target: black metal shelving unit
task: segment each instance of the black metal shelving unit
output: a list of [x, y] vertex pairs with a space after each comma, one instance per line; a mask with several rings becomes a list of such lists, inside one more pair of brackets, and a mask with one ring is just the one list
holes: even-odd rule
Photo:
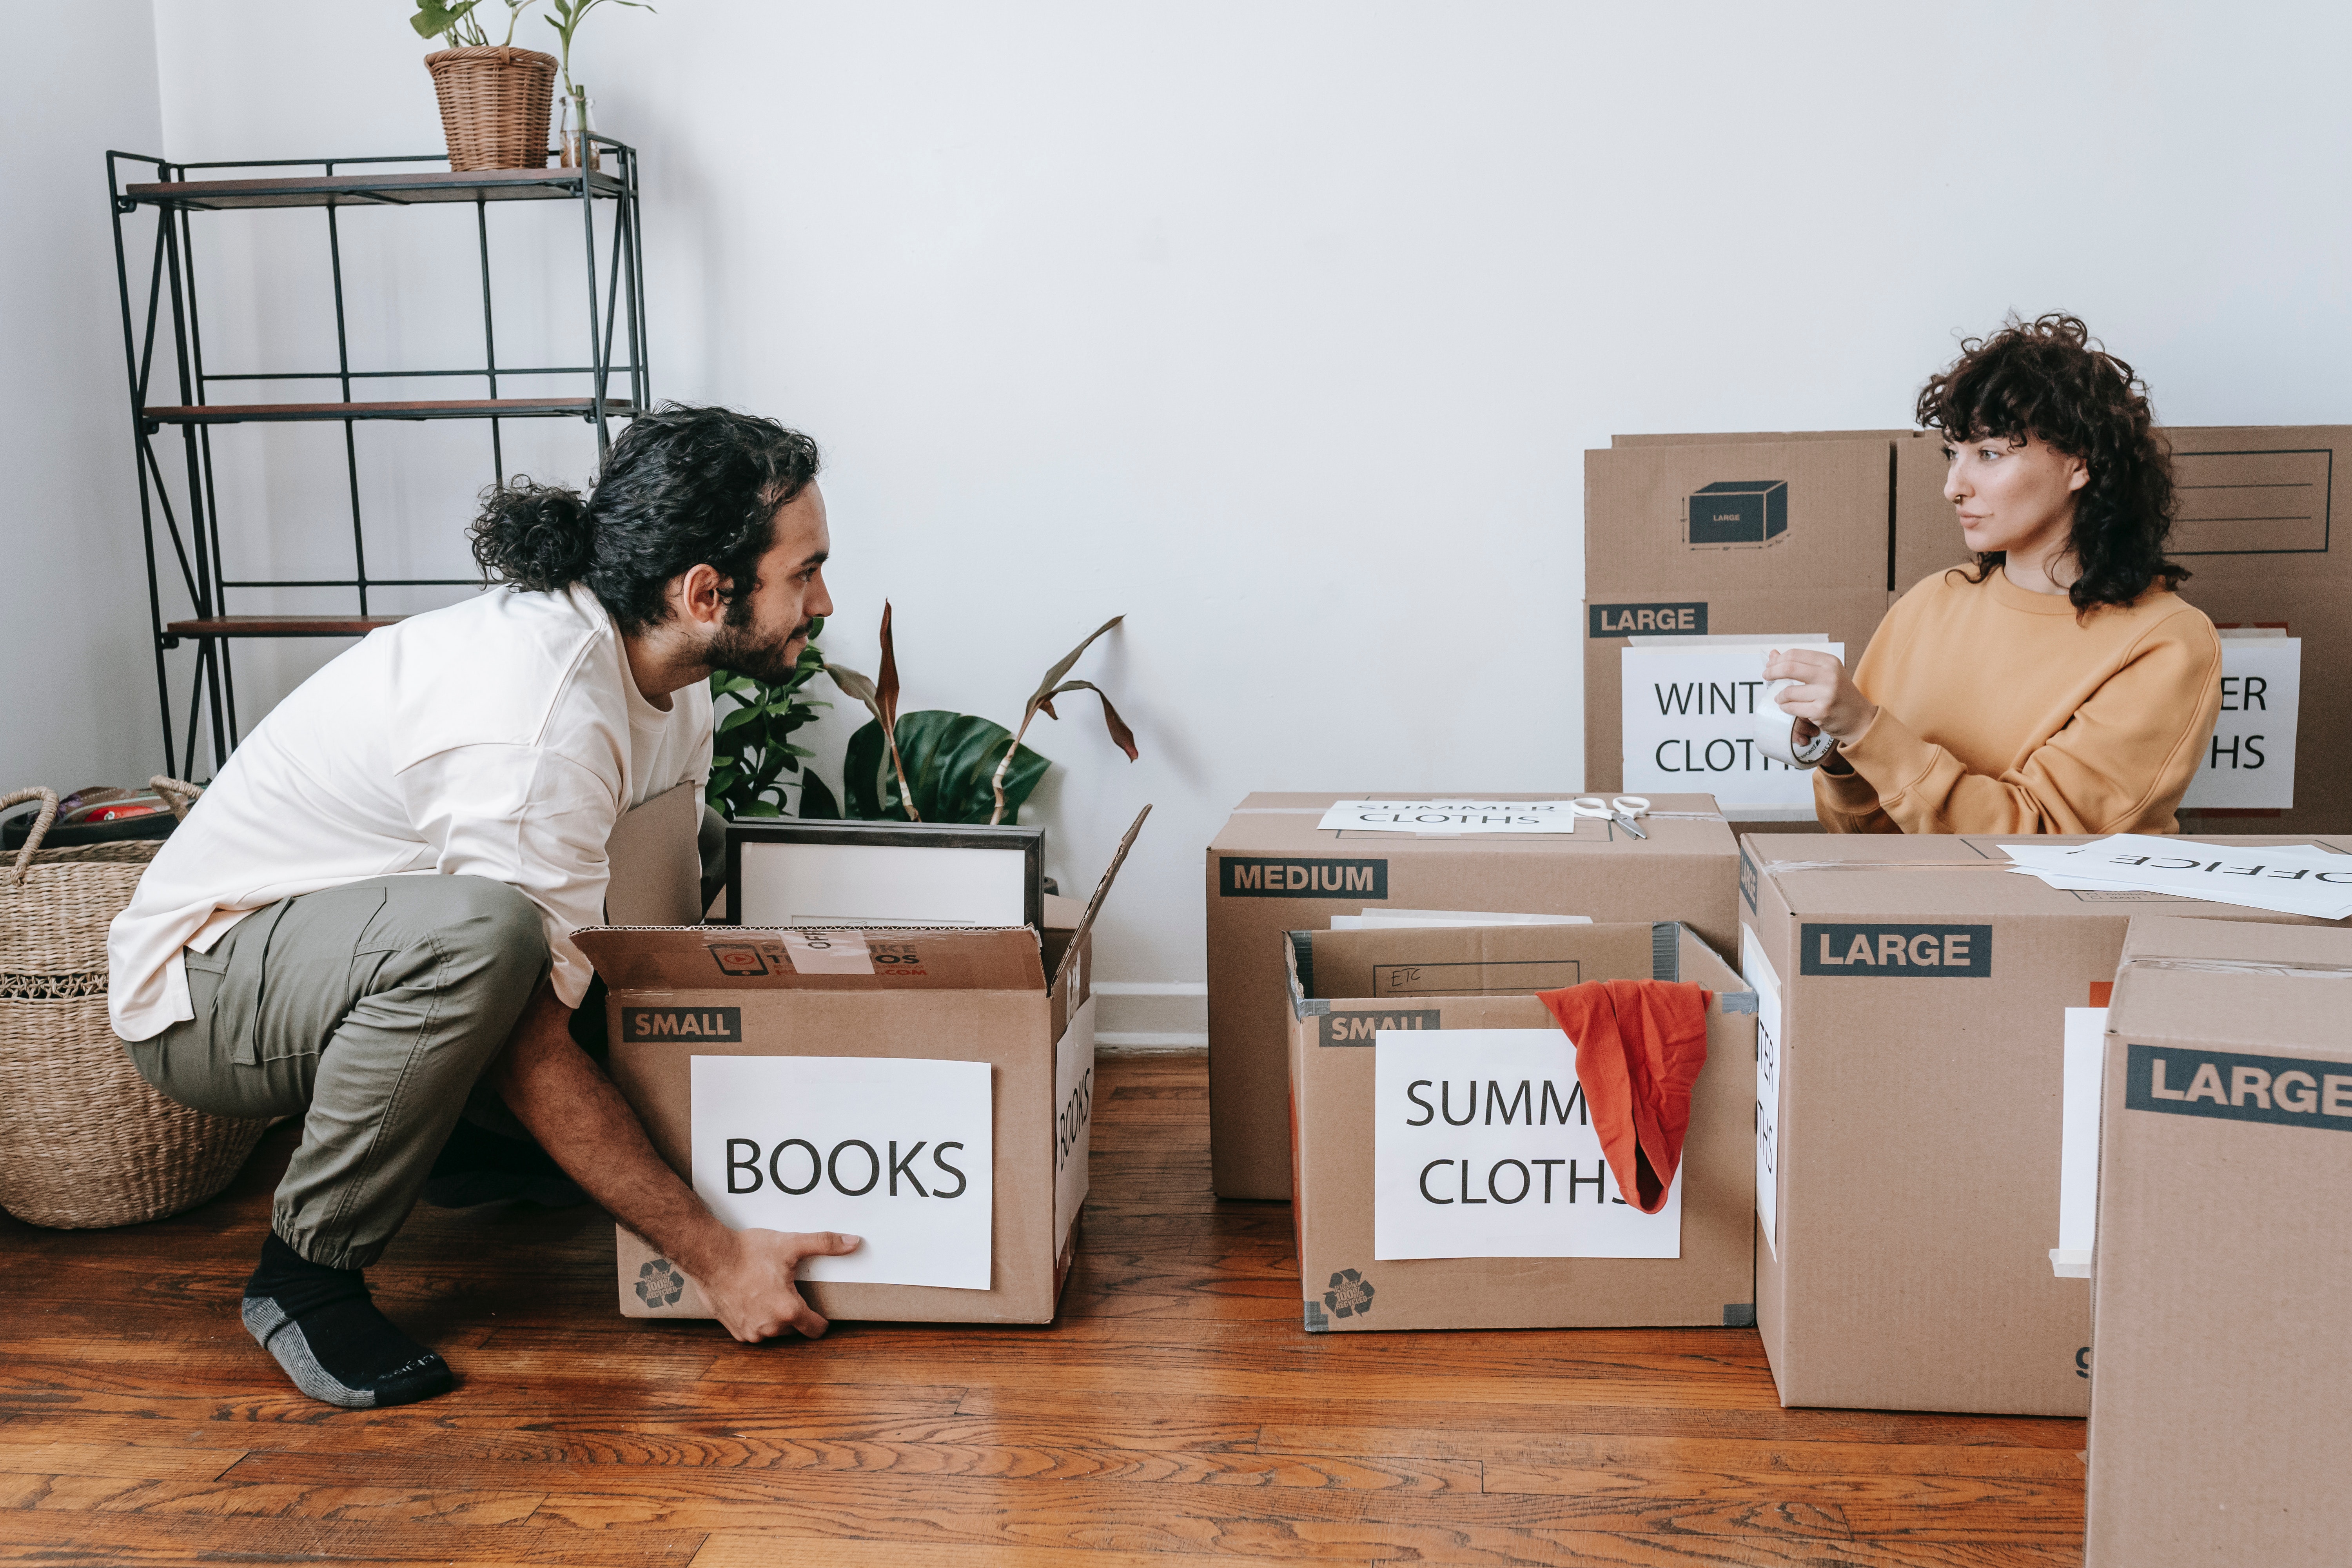
[[[386, 578], [369, 574], [355, 425], [365, 420], [486, 420], [497, 480], [506, 479], [501, 422], [516, 418], [579, 418], [593, 426], [600, 456], [610, 444], [613, 425], [649, 405], [637, 153], [631, 145], [593, 136], [596, 167], [449, 172], [445, 155], [179, 163], [147, 155], [109, 151], [107, 164], [166, 773], [194, 777], [200, 734], [207, 734], [215, 770], [237, 741], [238, 726], [230, 644], [244, 637], [354, 637], [400, 618], [371, 612], [371, 588], [476, 585], [473, 579]], [[454, 203], [474, 205], [481, 294], [482, 363], [443, 368], [353, 368], [346, 327], [341, 211]], [[323, 208], [333, 291], [337, 363], [335, 369], [213, 372], [205, 363], [197, 288], [194, 215], [287, 206]], [[297, 422], [341, 424], [348, 479], [352, 575], [347, 578], [255, 579], [230, 575], [223, 556], [212, 444], [217, 426]], [[488, 209], [490, 203], [569, 200], [579, 206], [587, 283], [586, 364], [500, 366], [497, 354]], [[336, 616], [236, 615], [229, 608], [231, 590], [352, 589], [354, 613]], [[384, 402], [354, 395], [382, 382], [440, 378], [482, 381], [486, 397]], [[331, 383], [341, 396], [329, 402], [228, 403], [214, 396], [228, 384]], [[584, 376], [586, 396], [499, 396], [500, 377]], [[194, 644], [184, 743], [177, 743], [168, 653]], [[125, 231], [143, 211], [154, 218], [143, 310], [134, 298], [131, 258], [140, 249]], [[193, 614], [167, 619], [161, 545], [174, 566]], [[167, 430], [179, 434], [178, 463], [163, 461]], [[152, 170], [152, 182], [125, 180], [141, 164]], [[176, 505], [166, 467], [180, 468]], [[598, 203], [612, 209], [600, 240]], [[256, 171], [250, 177], [215, 177], [222, 170]]]

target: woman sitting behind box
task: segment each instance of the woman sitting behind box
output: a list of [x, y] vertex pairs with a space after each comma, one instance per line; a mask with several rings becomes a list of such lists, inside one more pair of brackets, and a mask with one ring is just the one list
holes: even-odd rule
[[2208, 617], [2172, 592], [2189, 573], [2163, 555], [2175, 509], [2169, 456], [2130, 366], [2097, 346], [2076, 317], [2052, 314], [1963, 344], [1959, 359], [1928, 382], [1917, 398], [1917, 422], [1946, 436], [1947, 484], [1975, 566], [1949, 568], [1919, 583], [1888, 612], [1853, 673], [1823, 652], [1775, 650], [1765, 675], [1798, 681], [1778, 696], [1780, 707], [1838, 742], [1814, 779], [1818, 818], [1830, 832], [2107, 834], [2177, 832], [2176, 808], [2199, 767], [2220, 708], [2221, 643]]

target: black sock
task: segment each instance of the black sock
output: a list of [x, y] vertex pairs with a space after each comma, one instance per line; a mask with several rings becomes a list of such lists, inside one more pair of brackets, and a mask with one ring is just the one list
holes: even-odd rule
[[429, 1397], [453, 1387], [453, 1375], [442, 1358], [407, 1337], [373, 1307], [361, 1270], [333, 1268], [304, 1258], [273, 1232], [265, 1238], [259, 1265], [246, 1285], [242, 1313], [247, 1327], [306, 1394], [328, 1404], [357, 1408], [396, 1405]]

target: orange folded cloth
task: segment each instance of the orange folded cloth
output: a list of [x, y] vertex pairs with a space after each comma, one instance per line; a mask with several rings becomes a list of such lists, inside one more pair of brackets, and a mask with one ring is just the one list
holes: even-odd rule
[[1692, 1089], [1706, 1058], [1706, 1011], [1712, 994], [1695, 984], [1617, 980], [1587, 984], [1538, 994], [1576, 1047], [1576, 1069], [1598, 1138], [1621, 1193], [1643, 1213], [1659, 1213], [1676, 1172], [1690, 1117]]

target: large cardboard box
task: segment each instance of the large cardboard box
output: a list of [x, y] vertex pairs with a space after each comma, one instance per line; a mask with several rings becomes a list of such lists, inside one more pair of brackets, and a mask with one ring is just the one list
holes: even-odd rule
[[[2180, 594], [2221, 626], [2278, 629], [2301, 642], [2303, 690], [2324, 694], [2352, 668], [2352, 533], [2336, 542], [2332, 521], [2340, 496], [2352, 521], [2352, 426], [2173, 426], [2163, 432], [2172, 445], [2180, 505], [2169, 552], [2193, 572]], [[2189, 808], [2182, 813], [2182, 831], [2203, 837], [2221, 830], [2301, 833], [2352, 832], [2352, 718], [2339, 704], [2306, 700], [2301, 702], [2291, 809]], [[1940, 439], [1921, 441], [1938, 487], [1905, 486], [1895, 521], [1895, 585], [1904, 592], [1931, 573], [1969, 561], [1950, 506], [1940, 499]]]
[[[1762, 436], [1616, 437], [1617, 446], [1585, 455], [1585, 780], [1588, 790], [1617, 790], [1623, 777], [1621, 658], [1631, 637], [1742, 634], [1825, 637], [1857, 657], [1887, 608], [1900, 448], [1915, 444], [1898, 432], [1838, 432]], [[1800, 805], [1755, 810], [1740, 791], [1750, 776], [1774, 767], [1751, 750], [1704, 780], [1734, 821], [1781, 818], [1811, 824], [1811, 811]]]
[[[1804, 840], [1754, 836], [1742, 840], [1742, 973], [1759, 993], [1759, 1324], [1784, 1405], [2063, 1415], [2087, 1414], [2092, 1316], [2086, 1283], [2053, 1276], [2050, 1253], [2059, 1229], [2065, 1011], [2095, 1005], [2095, 988], [2110, 984], [2134, 913], [2189, 913], [2221, 921], [2282, 919], [2261, 911], [2134, 891], [2063, 891], [2010, 870], [1996, 837], [1824, 837]], [[2284, 841], [2273, 837], [2222, 840], [2249, 847]]]
[[[1660, 923], [1291, 932], [1287, 939], [1292, 1121], [1305, 1325], [1309, 1331], [1469, 1328], [1748, 1325], [1755, 1317], [1751, 1086], [1756, 1000], [1738, 977], [1685, 925]], [[1575, 1047], [1533, 993], [1611, 978], [1680, 980], [1707, 988], [1707, 1059], [1696, 1082], [1679, 1173], [1677, 1256], [1384, 1256], [1375, 1238], [1376, 1079], [1381, 1029], [1437, 1032], [1431, 1045], [1445, 1052], [1445, 1031], [1539, 1031], [1535, 1055], [1548, 1064], [1538, 1088], [1521, 1080], [1490, 1086], [1485, 1118], [1454, 1127], [1450, 1092], [1441, 1100], [1447, 1125], [1424, 1116], [1405, 1125], [1433, 1128], [1406, 1151], [1406, 1170], [1421, 1166], [1422, 1199], [1448, 1205], [1437, 1224], [1482, 1205], [1480, 1219], [1507, 1223], [1518, 1247], [1558, 1244], [1557, 1220], [1672, 1229], [1674, 1210], [1643, 1217], [1612, 1194], [1577, 1082]], [[1461, 1159], [1432, 1196], [1423, 1142]], [[1577, 1160], [1515, 1159], [1536, 1149]]]
[[2352, 1258], [2352, 1036], [2345, 999], [2352, 988], [2352, 932], [2146, 917], [2133, 921], [2109, 1015], [2103, 1089], [2085, 1563], [2088, 1568], [2185, 1568], [2253, 1563], [2268, 1568], [2333, 1568], [2352, 1555], [2352, 1363], [2340, 1351]]
[[[724, 927], [591, 928], [574, 937], [608, 985], [609, 1068], [660, 1154], [723, 1217], [739, 1196], [777, 1203], [775, 1215], [745, 1221], [780, 1229], [845, 1229], [867, 1237], [867, 1253], [916, 1257], [944, 1234], [974, 1258], [961, 1285], [855, 1279], [860, 1258], [803, 1264], [803, 1294], [827, 1318], [916, 1321], [1049, 1322], [1075, 1252], [1076, 1218], [1086, 1194], [1094, 1055], [1089, 955], [1093, 923], [1135, 834], [1131, 828], [1074, 930], [1049, 937], [1032, 928], [902, 928], [859, 931]], [[711, 1317], [697, 1283], [633, 1232], [616, 1226], [618, 1305], [628, 1317]], [[807, 1093], [729, 1094], [745, 1058], [816, 1058]], [[926, 1079], [969, 1088], [961, 1099], [924, 1099]], [[780, 1201], [785, 1193], [830, 1205], [802, 1219]], [[948, 1207], [968, 1198], [984, 1214]]]
[[[1206, 854], [1207, 966], [1213, 1185], [1218, 1196], [1286, 1200], [1292, 1194], [1286, 1065], [1289, 1027], [1281, 933], [1328, 927], [1330, 918], [1379, 908], [1577, 915], [1601, 921], [1682, 921], [1721, 952], [1736, 944], [1736, 846], [1709, 795], [1655, 795], [1640, 840], [1608, 823], [1589, 819], [1566, 837], [1436, 837], [1319, 829], [1318, 821], [1338, 800], [1400, 798], [1388, 794], [1260, 793], [1248, 795], [1214, 837]], [[1478, 795], [1480, 800], [1540, 800], [1557, 795]]]

